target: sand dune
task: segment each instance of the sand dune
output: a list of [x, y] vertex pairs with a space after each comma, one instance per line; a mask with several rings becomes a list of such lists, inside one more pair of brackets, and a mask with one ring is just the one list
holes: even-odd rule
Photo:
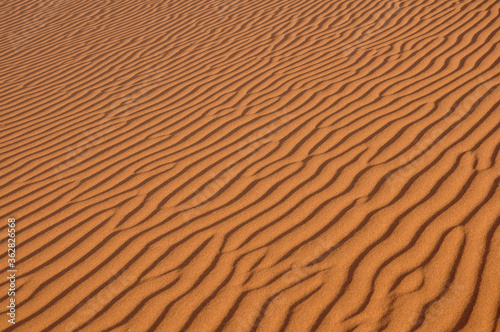
[[351, 0], [317, 1], [295, 0], [119, 1], [3, 1], [1, 7], [0, 72], [0, 200], [2, 260], [7, 263], [7, 218], [16, 218], [16, 325], [7, 322], [7, 271], [2, 276], [0, 329], [9, 331], [500, 331], [500, 2], [493, 0]]

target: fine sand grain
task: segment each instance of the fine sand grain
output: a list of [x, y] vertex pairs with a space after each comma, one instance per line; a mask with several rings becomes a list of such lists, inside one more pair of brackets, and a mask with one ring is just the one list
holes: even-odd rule
[[7, 265], [7, 218], [16, 218], [16, 325], [7, 322], [8, 284], [6, 268], [0, 275], [0, 331], [231, 331], [359, 331], [466, 331], [479, 332], [500, 331], [500, 0], [217, 0], [13, 0], [0, 3], [0, 266]]

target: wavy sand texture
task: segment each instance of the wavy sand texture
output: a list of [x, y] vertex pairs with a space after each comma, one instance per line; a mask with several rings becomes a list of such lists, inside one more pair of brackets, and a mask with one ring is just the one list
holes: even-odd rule
[[[500, 331], [500, 2], [493, 0], [205, 0], [167, 0], [25, 1], [2, 1], [0, 52], [0, 217], [0, 247], [6, 248], [7, 217], [17, 218], [17, 331]], [[2, 275], [0, 303], [8, 302], [6, 279]], [[0, 328], [12, 332], [2, 305]], [[1, 250], [1, 261], [7, 261], [6, 250]]]

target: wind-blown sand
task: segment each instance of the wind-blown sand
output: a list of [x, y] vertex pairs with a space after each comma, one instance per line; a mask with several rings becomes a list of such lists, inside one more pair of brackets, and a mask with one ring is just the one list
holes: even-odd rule
[[7, 218], [16, 218], [16, 325], [7, 323], [7, 271], [1, 274], [1, 330], [13, 331], [500, 331], [500, 2], [493, 0], [376, 0], [168, 1], [164, 0], [122, 1], [4, 1], [0, 6], [0, 169], [1, 261], [7, 263]]

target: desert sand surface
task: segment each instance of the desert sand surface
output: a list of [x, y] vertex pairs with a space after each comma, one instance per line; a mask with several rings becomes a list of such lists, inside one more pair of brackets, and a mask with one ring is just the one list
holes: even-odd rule
[[[430, 331], [500, 331], [500, 2], [495, 0], [170, 0], [65, 0], [27, 1], [13, 0], [0, 3], [0, 252], [2, 268], [0, 287], [0, 331], [267, 331]], [[15, 325], [9, 321], [8, 227], [8, 218], [15, 218]]]

